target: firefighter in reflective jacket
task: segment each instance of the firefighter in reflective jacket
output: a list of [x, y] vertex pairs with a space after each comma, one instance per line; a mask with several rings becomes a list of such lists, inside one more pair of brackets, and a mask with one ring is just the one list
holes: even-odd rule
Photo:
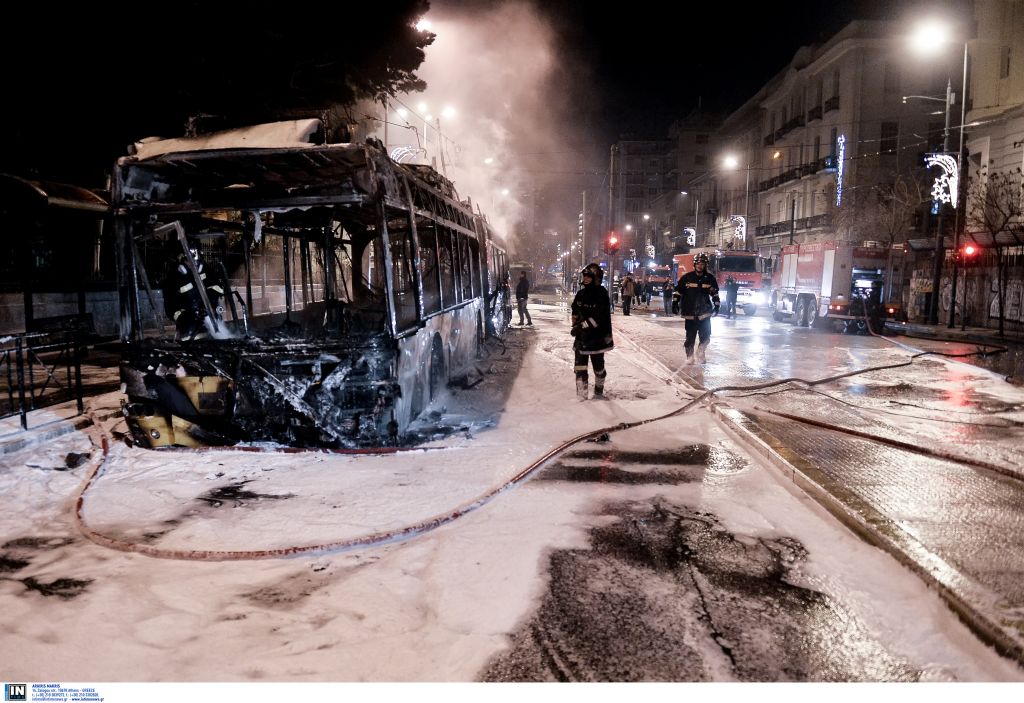
[[597, 263], [591, 263], [580, 272], [580, 279], [583, 285], [576, 295], [571, 305], [572, 317], [571, 333], [574, 338], [575, 363], [574, 368], [578, 398], [585, 400], [588, 396], [588, 361], [593, 366], [595, 378], [594, 398], [602, 398], [606, 374], [604, 353], [613, 349], [611, 317], [611, 305], [607, 290], [601, 284], [603, 271]]
[[720, 305], [719, 288], [715, 277], [707, 271], [708, 255], [701, 252], [694, 257], [694, 270], [683, 275], [675, 287], [680, 296], [680, 313], [685, 321], [685, 339], [684, 348], [687, 364], [693, 364], [695, 359], [694, 344], [699, 334], [699, 345], [696, 351], [696, 361], [703, 364], [706, 360], [706, 349], [710, 341], [711, 333], [711, 318], [719, 313]]
[[[179, 339], [186, 340], [193, 339], [203, 335], [206, 331], [204, 322], [207, 316], [206, 309], [189, 268], [184, 254], [182, 254], [164, 289], [165, 303], [165, 311], [174, 320]], [[200, 279], [205, 288], [211, 307], [219, 320], [222, 316], [223, 310], [221, 303], [224, 293], [223, 283], [213, 267], [207, 268], [197, 247], [191, 246], [189, 251]]]

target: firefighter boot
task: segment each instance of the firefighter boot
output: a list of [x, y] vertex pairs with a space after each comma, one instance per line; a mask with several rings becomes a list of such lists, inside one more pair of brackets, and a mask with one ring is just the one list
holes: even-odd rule
[[696, 357], [697, 363], [702, 364], [706, 363], [706, 349], [710, 342], [703, 342], [698, 345], [696, 352]]
[[594, 394], [594, 398], [603, 397], [603, 392], [606, 373], [601, 374], [595, 374], [595, 379]]
[[692, 347], [684, 347], [685, 354], [686, 356], [685, 365], [691, 365], [695, 362], [694, 355], [694, 351]]
[[577, 376], [576, 381], [577, 396], [581, 400], [586, 400], [588, 397], [588, 380], [584, 377]]

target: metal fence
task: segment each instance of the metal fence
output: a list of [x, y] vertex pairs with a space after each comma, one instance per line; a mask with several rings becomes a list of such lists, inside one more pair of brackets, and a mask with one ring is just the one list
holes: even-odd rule
[[78, 331], [58, 331], [25, 333], [0, 337], [0, 385], [4, 386], [0, 402], [0, 419], [20, 415], [22, 429], [28, 429], [28, 411], [76, 399], [78, 413], [84, 412], [81, 366], [83, 337]]

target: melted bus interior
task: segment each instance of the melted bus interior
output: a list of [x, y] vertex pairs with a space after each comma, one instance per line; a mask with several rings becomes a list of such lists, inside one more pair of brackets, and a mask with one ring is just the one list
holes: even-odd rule
[[[296, 446], [344, 447], [399, 443], [406, 426], [423, 410], [438, 384], [472, 353], [486, 330], [500, 331], [504, 253], [481, 216], [459, 201], [450, 183], [428, 168], [397, 165], [373, 143], [181, 151], [120, 159], [116, 168], [113, 193], [119, 248], [123, 380], [129, 400], [124, 409], [136, 443], [152, 447], [271, 441]], [[203, 324], [194, 334], [183, 333], [164, 297], [186, 288], [210, 293], [193, 301]]]

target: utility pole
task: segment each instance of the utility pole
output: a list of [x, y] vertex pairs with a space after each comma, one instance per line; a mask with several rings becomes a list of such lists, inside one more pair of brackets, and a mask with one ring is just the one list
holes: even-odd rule
[[789, 244], [792, 245], [794, 244], [795, 227], [795, 212], [796, 198], [795, 193], [792, 195], [791, 208], [791, 220], [790, 225]]
[[[959, 172], [958, 185], [959, 191], [957, 199], [958, 204], [954, 222], [954, 247], [953, 268], [951, 286], [951, 302], [949, 318], [947, 328], [953, 329], [955, 322], [955, 317], [957, 290], [957, 264], [960, 254], [960, 247], [959, 234], [966, 217], [967, 198], [964, 187], [967, 182], [967, 170], [965, 166], [963, 157], [964, 149], [964, 133], [966, 113], [967, 82], [968, 45], [965, 41], [963, 60], [963, 76], [962, 91], [960, 95], [961, 109], [959, 143], [957, 161]], [[962, 323], [966, 326], [966, 271], [965, 273], [965, 288], [963, 292], [964, 302], [961, 311]], [[949, 117], [947, 104], [947, 128]]]
[[587, 194], [585, 189], [582, 193], [582, 207], [580, 215], [580, 221], [579, 225], [581, 245], [581, 258], [583, 261], [580, 268], [582, 268], [587, 265], [586, 258], [586, 246], [587, 204]]
[[[929, 324], [939, 324], [941, 274], [944, 257], [944, 209], [940, 201], [937, 224], [937, 230], [934, 247], [935, 253], [935, 259], [932, 286], [932, 296], [929, 317]], [[952, 98], [951, 80], [947, 78], [947, 84], [945, 104], [945, 120], [942, 151], [947, 154], [949, 147], [950, 109]], [[955, 304], [951, 300], [951, 305]]]

